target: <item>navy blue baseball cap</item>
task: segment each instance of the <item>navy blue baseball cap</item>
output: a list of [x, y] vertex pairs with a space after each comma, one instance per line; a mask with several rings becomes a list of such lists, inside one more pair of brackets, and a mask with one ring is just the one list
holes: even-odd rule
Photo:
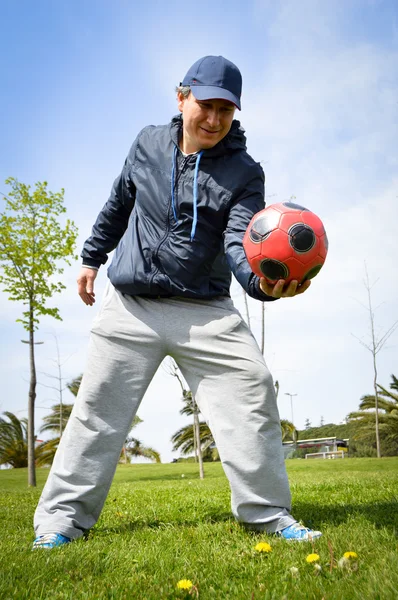
[[232, 102], [240, 111], [241, 107], [240, 100], [242, 88], [242, 76], [237, 66], [228, 60], [221, 56], [207, 56], [195, 62], [188, 71], [180, 85], [185, 86], [190, 86], [194, 96], [199, 100], [222, 99]]

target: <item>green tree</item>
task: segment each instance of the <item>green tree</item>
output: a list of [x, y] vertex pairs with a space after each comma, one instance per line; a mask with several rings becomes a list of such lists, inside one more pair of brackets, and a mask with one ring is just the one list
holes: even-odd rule
[[[173, 444], [173, 451], [181, 450], [180, 451], [182, 455], [187, 455], [194, 452], [195, 444], [194, 427], [193, 423], [183, 427], [173, 434], [171, 440]], [[199, 422], [200, 444], [203, 455], [206, 455], [207, 452], [214, 443], [214, 439], [209, 427], [204, 421]]]
[[70, 382], [68, 384], [67, 382], [67, 387], [72, 394], [76, 397], [78, 393], [81, 383], [83, 375], [81, 374]]
[[203, 460], [203, 451], [200, 439], [200, 424], [199, 415], [200, 413], [199, 408], [191, 391], [182, 388], [184, 405], [180, 412], [181, 415], [192, 416], [193, 418], [194, 446], [194, 452], [195, 462], [199, 462], [200, 479], [204, 479]]
[[10, 412], [5, 412], [4, 414], [8, 419], [8, 421], [0, 417], [0, 464], [9, 464], [15, 468], [23, 468], [27, 466], [27, 460], [28, 456], [27, 447], [27, 429], [28, 425], [26, 417], [19, 421], [17, 416]]
[[154, 449], [150, 447], [144, 446], [141, 441], [134, 437], [129, 435], [126, 441], [126, 453], [132, 457], [142, 457], [147, 458], [157, 463], [161, 463], [161, 457], [159, 452]]
[[124, 462], [127, 463], [127, 457], [142, 457], [147, 458], [157, 463], [161, 463], [161, 457], [159, 452], [154, 449], [150, 447], [144, 446], [141, 441], [132, 435], [132, 430], [143, 421], [138, 415], [135, 415], [131, 425], [130, 430], [125, 442], [120, 459], [124, 458]]
[[172, 358], [169, 373], [176, 377], [180, 385], [182, 393], [182, 399], [184, 403], [184, 407], [180, 410], [180, 414], [193, 417], [193, 449], [195, 460], [199, 465], [199, 472], [200, 480], [204, 478], [203, 456], [201, 443], [200, 440], [200, 426], [199, 417], [200, 411], [193, 394], [192, 394], [191, 390], [185, 388], [183, 377], [176, 362]]
[[296, 441], [297, 439], [297, 431], [293, 423], [287, 420], [283, 419], [281, 419], [280, 424], [281, 422], [282, 437], [282, 441]]
[[63, 227], [58, 220], [66, 211], [63, 202], [64, 190], [54, 193], [47, 190], [47, 182], [38, 182], [34, 191], [30, 192], [30, 186], [19, 182], [12, 177], [5, 181], [12, 189], [5, 198], [5, 210], [0, 215], [0, 281], [10, 300], [21, 302], [26, 308], [18, 320], [29, 334], [30, 379], [28, 409], [28, 485], [36, 486], [35, 459], [35, 432], [34, 413], [37, 381], [35, 362], [35, 335], [41, 316], [48, 315], [61, 320], [58, 308], [47, 306], [47, 301], [65, 288], [62, 282], [57, 280], [57, 276], [62, 275], [63, 269], [60, 265], [60, 261], [64, 261], [69, 265], [74, 257], [77, 229], [73, 222], [67, 219]]
[[358, 411], [351, 412], [349, 415], [350, 424], [352, 421], [356, 426], [356, 432], [354, 438], [360, 442], [365, 442], [373, 447], [375, 436], [375, 413], [377, 404], [379, 415], [378, 420], [379, 424], [380, 442], [383, 447], [383, 454], [389, 456], [398, 454], [398, 379], [391, 374], [392, 382], [389, 390], [377, 383], [378, 392], [377, 399], [375, 395], [366, 395], [362, 397]]
[[[0, 417], [0, 464], [8, 464], [15, 468], [26, 468], [28, 464], [28, 419], [24, 418], [20, 420], [16, 415], [10, 412], [3, 413], [8, 419], [8, 421]], [[42, 453], [40, 446], [35, 449], [36, 460], [39, 461]]]
[[60, 429], [64, 430], [69, 419], [71, 412], [73, 408], [73, 403], [62, 403], [62, 419], [61, 416], [61, 405], [59, 404], [53, 405], [51, 408], [52, 412], [43, 418], [43, 423], [44, 423], [40, 429], [41, 433], [51, 432], [55, 432], [60, 433]]

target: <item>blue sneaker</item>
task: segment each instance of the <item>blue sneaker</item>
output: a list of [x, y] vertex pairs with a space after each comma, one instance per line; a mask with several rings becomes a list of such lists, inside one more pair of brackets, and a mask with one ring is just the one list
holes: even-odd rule
[[276, 531], [276, 535], [283, 538], [287, 540], [304, 541], [312, 541], [320, 537], [323, 534], [319, 531], [315, 531], [305, 527], [297, 522], [277, 532]]
[[33, 544], [32, 550], [40, 548], [51, 549], [71, 542], [71, 539], [62, 535], [58, 533], [51, 533], [36, 537]]

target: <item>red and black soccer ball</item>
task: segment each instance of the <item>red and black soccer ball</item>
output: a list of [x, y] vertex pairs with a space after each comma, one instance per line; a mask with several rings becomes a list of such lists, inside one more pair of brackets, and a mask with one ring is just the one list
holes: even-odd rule
[[268, 206], [254, 215], [247, 229], [243, 239], [243, 245], [247, 259], [253, 272], [257, 275], [266, 279], [269, 283], [274, 284], [280, 279], [284, 279], [287, 283], [296, 279], [300, 284], [318, 274], [325, 261], [328, 249], [328, 241], [325, 229], [319, 217], [306, 208], [289, 201]]

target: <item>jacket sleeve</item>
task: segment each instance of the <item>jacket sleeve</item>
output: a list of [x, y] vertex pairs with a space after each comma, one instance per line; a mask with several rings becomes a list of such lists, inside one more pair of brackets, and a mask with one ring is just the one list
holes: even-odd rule
[[136, 190], [132, 180], [132, 169], [138, 137], [132, 146], [124, 164], [122, 171], [114, 183], [108, 200], [100, 212], [92, 229], [91, 235], [84, 244], [81, 254], [83, 261], [83, 266], [93, 267], [97, 269], [108, 260], [108, 254], [115, 249], [127, 228], [129, 218], [135, 202]]
[[264, 194], [264, 174], [260, 166], [256, 165], [257, 169], [257, 173], [248, 183], [231, 207], [226, 228], [224, 232], [224, 245], [226, 257], [231, 270], [235, 277], [250, 297], [263, 301], [272, 301], [276, 299], [263, 293], [259, 286], [260, 278], [251, 271], [250, 267], [245, 254], [242, 243], [243, 238], [248, 225], [254, 215], [265, 207]]

